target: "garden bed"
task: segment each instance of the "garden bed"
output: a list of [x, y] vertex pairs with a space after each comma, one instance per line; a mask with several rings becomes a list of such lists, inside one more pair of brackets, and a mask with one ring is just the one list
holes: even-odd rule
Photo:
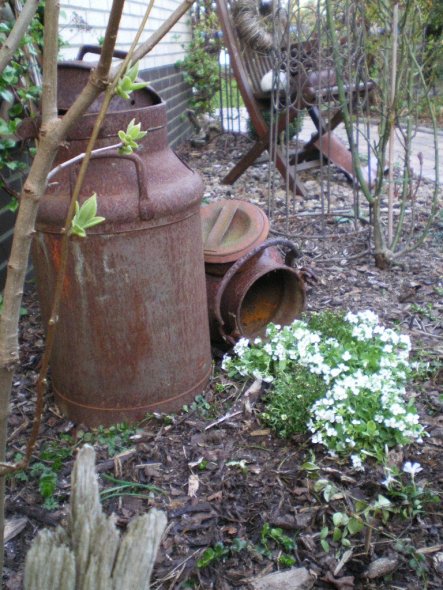
[[[167, 511], [168, 525], [155, 568], [153, 588], [172, 589], [195, 588], [221, 590], [251, 588], [251, 579], [277, 570], [305, 566], [316, 578], [315, 589], [405, 589], [440, 588], [443, 571], [443, 533], [441, 502], [418, 507], [391, 497], [392, 507], [375, 509], [365, 521], [364, 529], [350, 536], [350, 547], [332, 538], [334, 513], [355, 514], [357, 500], [373, 506], [389, 494], [382, 482], [387, 476], [382, 467], [369, 459], [363, 472], [353, 470], [349, 460], [333, 458], [304, 434], [281, 440], [260, 420], [267, 385], [229, 379], [219, 368], [220, 351], [214, 350], [216, 365], [209, 390], [176, 416], [153, 415], [137, 427], [120, 426], [93, 432], [64, 420], [48, 395], [42, 429], [31, 469], [9, 480], [6, 515], [24, 528], [6, 544], [5, 585], [9, 590], [21, 588], [24, 557], [32, 539], [40, 528], [66, 522], [71, 470], [76, 447], [87, 441], [96, 447], [105, 510], [116, 513], [122, 531], [133, 516], [154, 506]], [[412, 338], [412, 356], [424, 364], [408, 395], [415, 393], [421, 420], [430, 436], [422, 443], [396, 449], [390, 452], [390, 464], [397, 467], [406, 486], [411, 474], [402, 472], [405, 463], [419, 463], [422, 469], [415, 476], [416, 486], [439, 493], [443, 481], [442, 356], [443, 264], [441, 254], [443, 226], [436, 221], [424, 246], [387, 272], [377, 269], [367, 247], [367, 227], [350, 225], [344, 217], [336, 216], [323, 226], [319, 217], [307, 215], [286, 221], [283, 193], [276, 193], [281, 220], [271, 226], [276, 234], [294, 235], [303, 255], [296, 263], [311, 270], [316, 279], [307, 291], [307, 312], [327, 310], [358, 311], [369, 309], [378, 314], [384, 326], [395, 327]], [[247, 139], [224, 135], [200, 149], [183, 148], [181, 155], [203, 174], [206, 185], [205, 200], [231, 196], [267, 206], [267, 165], [251, 167], [232, 188], [219, 182], [245, 148]], [[9, 460], [24, 450], [33, 415], [34, 386], [44, 339], [35, 295], [31, 287], [24, 303], [27, 313], [21, 320], [21, 366], [14, 379], [13, 406], [10, 423]], [[330, 186], [334, 206], [349, 206], [352, 192], [344, 177], [336, 173]], [[313, 196], [297, 205], [298, 213], [314, 212], [318, 205], [318, 177], [307, 181]], [[418, 197], [418, 212], [424, 219], [427, 212], [420, 208], [420, 196], [433, 188], [424, 182]], [[368, 567], [382, 557], [375, 578]]]

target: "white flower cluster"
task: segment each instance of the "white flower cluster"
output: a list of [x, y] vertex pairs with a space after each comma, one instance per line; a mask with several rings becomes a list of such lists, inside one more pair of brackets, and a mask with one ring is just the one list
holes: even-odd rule
[[225, 357], [222, 368], [270, 382], [275, 378], [277, 367], [285, 372], [296, 370], [297, 365], [320, 377], [324, 384], [324, 395], [313, 404], [308, 427], [312, 434], [312, 441], [326, 446], [330, 452], [353, 452], [352, 461], [355, 468], [361, 469], [365, 456], [383, 454], [385, 447], [414, 440], [421, 441], [424, 433], [413, 405], [405, 403], [405, 385], [410, 368], [408, 358], [411, 345], [409, 338], [379, 324], [378, 316], [369, 310], [356, 313], [349, 313], [341, 319], [336, 333], [323, 335], [320, 329], [314, 330], [305, 322], [298, 320], [283, 328], [270, 324], [267, 331], [267, 341], [256, 340], [251, 347], [247, 339], [241, 339], [234, 348], [236, 358]]

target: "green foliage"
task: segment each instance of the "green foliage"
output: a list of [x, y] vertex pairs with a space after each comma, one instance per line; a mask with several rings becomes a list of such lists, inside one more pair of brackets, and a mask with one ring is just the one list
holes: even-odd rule
[[71, 459], [73, 451], [74, 440], [68, 435], [62, 437], [60, 441], [53, 441], [44, 445], [40, 453], [39, 461], [32, 463], [29, 470], [29, 477], [32, 479], [38, 479], [38, 486], [40, 494], [43, 499], [43, 507], [48, 510], [53, 510], [58, 507], [57, 488], [58, 475], [67, 460]]
[[[21, 41], [18, 49], [0, 77], [0, 100], [4, 101], [3, 107], [4, 117], [0, 117], [0, 176], [5, 170], [18, 171], [26, 168], [25, 164], [16, 159], [16, 148], [18, 141], [16, 135], [17, 130], [24, 118], [31, 116], [41, 93], [41, 88], [34, 83], [31, 73], [31, 66], [29, 54], [37, 55], [43, 43], [43, 34], [42, 15], [39, 10], [34, 18], [26, 34]], [[0, 46], [5, 42], [13, 26], [14, 22], [0, 22]], [[4, 180], [0, 177], [0, 188], [5, 186]], [[16, 207], [15, 199], [12, 207]]]
[[105, 217], [96, 216], [97, 210], [97, 196], [95, 192], [92, 196], [85, 200], [80, 207], [77, 201], [75, 204], [76, 208], [74, 217], [73, 217], [70, 231], [70, 235], [74, 235], [80, 237], [86, 237], [86, 229], [93, 227], [105, 221]]
[[284, 534], [282, 529], [278, 527], [272, 527], [269, 523], [265, 523], [262, 528], [260, 537], [262, 545], [267, 549], [270, 540], [274, 541], [277, 545], [282, 547], [286, 551], [292, 551], [295, 547], [295, 543], [293, 539]]
[[137, 142], [143, 138], [147, 135], [147, 131], [141, 131], [141, 123], [135, 124], [135, 119], [132, 119], [128, 125], [126, 132], [121, 129], [118, 133], [119, 138], [123, 145], [120, 149], [120, 153], [125, 155], [132, 154], [139, 146]]
[[385, 472], [386, 478], [382, 483], [387, 488], [387, 495], [396, 506], [398, 506], [399, 514], [406, 519], [412, 519], [425, 513], [431, 504], [438, 504], [440, 501], [438, 494], [426, 488], [426, 484], [418, 484], [415, 479], [415, 474], [422, 470], [418, 463], [414, 463], [406, 462], [401, 472], [397, 467], [385, 467]]
[[355, 469], [364, 469], [362, 464], [369, 455], [383, 462], [387, 448], [415, 440], [420, 442], [424, 434], [413, 400], [405, 400], [405, 387], [411, 372], [408, 360], [410, 345], [409, 338], [379, 324], [377, 316], [369, 310], [357, 313], [340, 314], [327, 312], [312, 315], [308, 321], [295, 320], [291, 326], [282, 327], [269, 324], [266, 341], [258, 338], [251, 342], [243, 338], [234, 346], [235, 357], [225, 356], [222, 366], [230, 376], [259, 378], [270, 384], [262, 418], [282, 436], [290, 436], [295, 433], [310, 431], [312, 442], [324, 445], [329, 451], [350, 457]]
[[201, 556], [197, 561], [197, 568], [201, 569], [205, 568], [217, 561], [229, 555], [230, 551], [229, 547], [226, 547], [223, 543], [219, 542], [212, 547], [209, 547], [205, 549]]
[[203, 395], [199, 394], [194, 399], [194, 401], [189, 404], [185, 404], [182, 409], [185, 413], [195, 412], [205, 417], [209, 414], [212, 408], [211, 404], [209, 403]]
[[404, 555], [408, 558], [408, 564], [416, 573], [418, 577], [422, 579], [424, 583], [423, 588], [427, 587], [426, 583], [428, 570], [428, 566], [426, 561], [426, 557], [422, 553], [418, 553], [415, 547], [409, 544], [407, 541], [399, 539], [396, 542], [393, 547], [395, 551]]
[[324, 394], [324, 384], [320, 376], [313, 374], [306, 368], [300, 365], [294, 365], [293, 370], [287, 372], [286, 367], [276, 367], [276, 376], [272, 390], [265, 399], [266, 409], [261, 416], [264, 422], [277, 432], [279, 436], [287, 438], [295, 434], [306, 432], [306, 426], [310, 417], [312, 404]]
[[218, 22], [215, 12], [204, 13], [200, 21], [194, 26], [192, 42], [188, 45], [186, 58], [176, 64], [183, 69], [185, 81], [191, 86], [193, 94], [190, 104], [196, 115], [207, 113], [212, 114], [214, 109], [214, 97], [219, 90], [218, 42], [213, 33], [218, 30]]
[[296, 546], [294, 540], [283, 533], [282, 529], [277, 527], [272, 527], [269, 523], [265, 523], [262, 528], [260, 535], [260, 542], [255, 544], [240, 538], [235, 538], [231, 544], [227, 546], [220, 542], [211, 547], [206, 548], [197, 561], [197, 566], [200, 570], [211, 565], [215, 562], [228, 557], [233, 554], [246, 550], [258, 555], [262, 555], [271, 560], [275, 559], [281, 567], [291, 567], [296, 561], [294, 556], [289, 554], [294, 551]]
[[[289, 123], [288, 128], [284, 130], [284, 141], [287, 141], [291, 139], [295, 136], [301, 131], [303, 124], [304, 114], [301, 110], [296, 117]], [[248, 133], [252, 139], [257, 139], [258, 137], [255, 129], [251, 119], [248, 119], [247, 123]], [[262, 111], [263, 120], [270, 125], [271, 121], [271, 113], [269, 109]], [[281, 137], [277, 139], [280, 141]], [[275, 125], [275, 118], [274, 123]]]
[[[149, 500], [153, 493], [165, 494], [165, 492], [160, 488], [154, 485], [117, 479], [110, 475], [106, 474], [102, 476], [106, 480], [111, 482], [116, 485], [106, 488], [100, 492], [100, 496], [103, 501], [112, 499], [112, 498], [124, 496], [132, 496]], [[149, 494], [145, 493], [149, 491]]]
[[348, 548], [352, 545], [351, 538], [367, 531], [367, 527], [373, 527], [376, 520], [379, 520], [385, 524], [393, 514], [397, 513], [397, 509], [388, 498], [379, 494], [376, 500], [370, 503], [363, 500], [354, 499], [350, 494], [340, 489], [326, 479], [319, 479], [314, 486], [314, 490], [321, 493], [325, 501], [334, 505], [340, 504], [342, 510], [335, 510], [320, 530], [320, 544], [326, 553], [330, 551], [331, 545], [335, 547]]
[[126, 74], [119, 80], [116, 88], [115, 93], [122, 98], [126, 100], [130, 99], [130, 96], [132, 92], [146, 87], [149, 84], [146, 82], [138, 82], [136, 81], [139, 69], [139, 62], [136, 62], [131, 68], [127, 70]]
[[95, 445], [95, 443], [108, 449], [108, 457], [113, 457], [117, 454], [131, 447], [131, 437], [135, 435], [137, 430], [136, 426], [120, 423], [107, 428], [101, 426], [94, 430], [87, 432], [78, 431], [79, 442], [88, 443]]

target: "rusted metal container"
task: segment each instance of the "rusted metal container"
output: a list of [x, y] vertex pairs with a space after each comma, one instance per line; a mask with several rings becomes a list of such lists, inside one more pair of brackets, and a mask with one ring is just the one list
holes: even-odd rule
[[[249, 203], [235, 200], [222, 200], [202, 208], [202, 220], [210, 330], [212, 341], [232, 344], [241, 337], [252, 338], [264, 335], [267, 324], [271, 322], [283, 325], [291, 323], [303, 310], [305, 299], [304, 281], [301, 273], [291, 266], [292, 260], [299, 254], [293, 242], [280, 238], [265, 241], [269, 228], [268, 219], [262, 210]], [[280, 248], [289, 249], [288, 255], [283, 259]]]
[[[151, 88], [133, 92], [131, 103], [114, 97], [95, 148], [100, 148], [118, 143], [117, 133], [134, 118], [148, 134], [140, 143], [140, 149], [132, 155], [122, 157], [115, 150], [92, 158], [83, 187], [80, 202], [96, 191], [98, 198], [98, 214], [106, 218], [105, 222], [88, 230], [86, 239], [72, 238], [56, 337], [51, 363], [53, 388], [57, 403], [71, 419], [91, 426], [126, 421], [137, 421], [150, 411], [175, 411], [205, 389], [211, 370], [211, 362], [200, 214], [200, 205], [203, 187], [200, 177], [178, 158], [168, 145], [166, 105]], [[43, 319], [48, 320], [60, 257], [61, 233], [78, 167], [75, 165], [56, 174], [39, 208], [33, 255]], [[89, 69], [84, 63], [71, 62], [60, 65], [59, 104], [62, 112], [69, 107], [87, 80]], [[99, 99], [71, 132], [66, 144], [60, 151], [55, 165], [84, 152], [100, 105]]]

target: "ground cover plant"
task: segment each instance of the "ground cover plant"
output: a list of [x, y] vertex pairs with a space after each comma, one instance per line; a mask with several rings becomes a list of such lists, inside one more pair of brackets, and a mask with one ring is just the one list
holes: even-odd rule
[[296, 320], [288, 327], [269, 325], [265, 341], [257, 337], [252, 344], [243, 337], [234, 347], [235, 357], [225, 355], [223, 366], [230, 376], [240, 375], [262, 379], [272, 385], [268, 394], [263, 419], [282, 436], [290, 436], [295, 433], [310, 431], [312, 443], [324, 445], [331, 454], [350, 455], [355, 468], [363, 468], [364, 459], [371, 456], [381, 462], [389, 448], [415, 440], [422, 442], [424, 434], [414, 403], [405, 401], [405, 387], [410, 369], [408, 358], [411, 345], [409, 337], [381, 325], [376, 314], [368, 310], [344, 315], [327, 311], [315, 314], [306, 321]]

